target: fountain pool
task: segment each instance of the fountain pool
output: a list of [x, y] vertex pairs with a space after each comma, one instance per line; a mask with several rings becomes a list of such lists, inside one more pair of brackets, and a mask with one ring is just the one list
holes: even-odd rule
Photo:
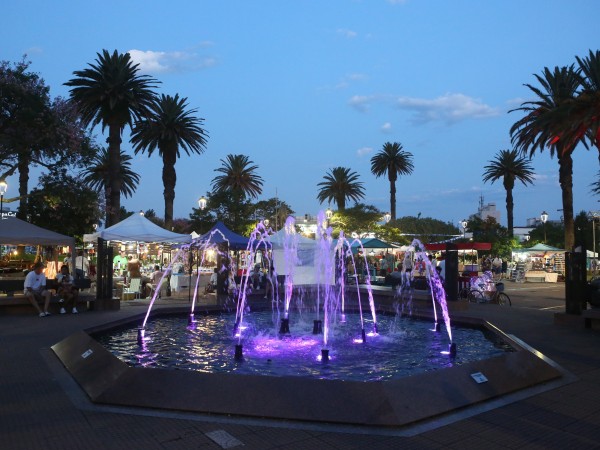
[[446, 334], [432, 331], [432, 322], [388, 315], [378, 315], [379, 335], [369, 337], [363, 345], [360, 339], [360, 323], [358, 314], [347, 314], [345, 322], [336, 324], [332, 329], [330, 340], [330, 362], [320, 361], [322, 337], [311, 334], [313, 322], [301, 316], [290, 317], [290, 336], [278, 334], [279, 315], [268, 311], [248, 313], [245, 317], [245, 327], [242, 331], [244, 343], [244, 360], [240, 362], [233, 358], [234, 345], [233, 328], [234, 320], [231, 314], [217, 314], [198, 317], [194, 328], [188, 327], [187, 316], [160, 317], [148, 322], [145, 332], [143, 345], [139, 346], [136, 339], [137, 327], [115, 330], [95, 336], [99, 342], [130, 366], [190, 370], [209, 373], [229, 373], [266, 376], [288, 376], [335, 380], [374, 381], [390, 380], [498, 356], [513, 349], [490, 333], [485, 334], [480, 328], [453, 327], [454, 340], [460, 343], [460, 351], [454, 358], [442, 352], [448, 348]]

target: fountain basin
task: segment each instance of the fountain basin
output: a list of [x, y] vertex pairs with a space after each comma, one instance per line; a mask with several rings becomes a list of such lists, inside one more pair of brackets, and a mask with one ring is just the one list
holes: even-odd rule
[[[369, 382], [326, 380], [295, 377], [271, 377], [222, 373], [204, 373], [181, 370], [132, 368], [114, 356], [92, 337], [90, 333], [123, 325], [126, 320], [75, 333], [55, 345], [51, 348], [94, 403], [195, 412], [304, 421], [392, 427], [400, 427], [444, 414], [559, 378], [562, 373], [544, 361], [543, 355], [528, 350], [489, 323], [475, 319], [466, 320], [472, 326], [481, 326], [498, 335], [502, 341], [510, 344], [515, 351], [484, 360], [394, 380]], [[479, 384], [471, 375], [482, 373], [488, 380]], [[154, 313], [159, 314], [188, 311], [175, 308]], [[143, 316], [132, 316], [129, 322], [139, 324]]]

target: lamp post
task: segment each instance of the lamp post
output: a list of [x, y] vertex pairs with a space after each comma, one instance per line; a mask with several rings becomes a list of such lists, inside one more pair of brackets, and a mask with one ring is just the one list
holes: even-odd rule
[[546, 244], [546, 234], [545, 223], [547, 222], [548, 218], [548, 213], [545, 211], [544, 210], [541, 214], [540, 218], [543, 225], [544, 237], [544, 244]]
[[388, 212], [386, 212], [383, 217], [386, 224], [391, 220], [391, 214]]
[[325, 213], [327, 220], [329, 220], [331, 219], [333, 215], [333, 211], [328, 207]]
[[200, 209], [203, 210], [206, 208], [207, 204], [207, 199], [203, 196], [198, 199], [198, 204]]
[[466, 229], [468, 225], [468, 221], [464, 219], [460, 222], [460, 224], [463, 229], [463, 239], [466, 239]]
[[599, 219], [600, 217], [600, 211], [589, 211], [588, 215], [592, 222], [592, 233], [594, 260], [596, 257], [596, 247], [595, 228], [595, 221]]

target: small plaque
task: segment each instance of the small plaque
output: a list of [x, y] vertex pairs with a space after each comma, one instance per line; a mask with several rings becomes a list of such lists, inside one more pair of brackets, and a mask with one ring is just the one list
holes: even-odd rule
[[81, 355], [83, 359], [85, 359], [90, 356], [93, 352], [91, 349], [86, 350], [82, 355]]
[[471, 376], [478, 384], [480, 384], [488, 381], [488, 379], [480, 372], [475, 372], [477, 373], [472, 373]]

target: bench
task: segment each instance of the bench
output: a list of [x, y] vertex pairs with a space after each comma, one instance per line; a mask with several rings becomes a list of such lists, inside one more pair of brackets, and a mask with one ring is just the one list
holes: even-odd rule
[[[24, 294], [23, 289], [24, 279], [17, 279], [11, 280], [5, 279], [0, 281], [0, 290], [6, 294], [0, 296], [0, 313], [7, 314], [15, 314], [29, 312], [34, 312], [34, 308]], [[62, 305], [61, 299], [56, 293], [58, 287], [58, 283], [56, 279], [46, 279], [46, 288], [52, 292], [49, 308], [49, 313], [58, 314]], [[85, 293], [80, 292], [77, 303], [77, 307], [80, 312], [91, 309], [92, 304], [95, 300], [95, 296]], [[80, 283], [82, 288], [89, 287], [89, 283]], [[37, 303], [43, 307], [43, 299]], [[75, 280], [85, 282], [85, 280]]]

